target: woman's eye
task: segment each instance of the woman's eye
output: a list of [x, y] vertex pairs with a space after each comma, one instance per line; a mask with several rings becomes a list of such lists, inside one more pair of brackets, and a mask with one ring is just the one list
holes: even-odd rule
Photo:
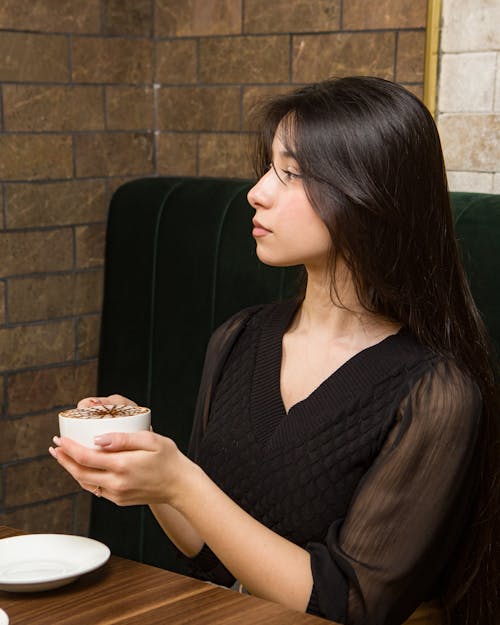
[[268, 168], [272, 169], [277, 177], [283, 184], [290, 183], [303, 178], [303, 175], [289, 170], [290, 169], [277, 168], [274, 162], [271, 162]]
[[289, 181], [291, 182], [299, 179], [302, 178], [302, 175], [291, 171], [289, 170], [282, 170], [282, 174], [285, 181]]

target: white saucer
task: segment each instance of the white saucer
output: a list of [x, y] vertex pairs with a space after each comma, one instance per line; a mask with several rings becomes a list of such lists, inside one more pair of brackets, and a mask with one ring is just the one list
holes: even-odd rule
[[[24, 535], [0, 539], [0, 590], [16, 592], [27, 592], [48, 590], [70, 583], [83, 574], [91, 571], [103, 565], [109, 559], [110, 551], [107, 546], [95, 540], [79, 536], [56, 534], [28, 534]], [[4, 624], [0, 619], [0, 625]]]
[[9, 625], [9, 618], [5, 611], [2, 609], [0, 609], [0, 625]]

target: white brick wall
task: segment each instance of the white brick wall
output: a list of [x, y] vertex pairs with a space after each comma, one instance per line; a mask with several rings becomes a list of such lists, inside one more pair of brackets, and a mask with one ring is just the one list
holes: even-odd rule
[[436, 115], [448, 171], [449, 186], [452, 190], [493, 192], [500, 193], [500, 0], [442, 0], [442, 25], [440, 47], [440, 66]]
[[442, 7], [443, 29], [441, 39], [441, 50], [445, 53], [471, 51], [487, 51], [500, 49], [500, 3], [496, 0], [442, 0]]

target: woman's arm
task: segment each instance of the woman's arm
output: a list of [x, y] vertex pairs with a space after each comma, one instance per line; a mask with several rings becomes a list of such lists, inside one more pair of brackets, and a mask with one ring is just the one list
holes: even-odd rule
[[202, 548], [204, 543], [199, 534], [184, 516], [169, 504], [163, 503], [157, 503], [149, 506], [156, 519], [164, 532], [179, 550], [185, 555], [190, 558], [196, 556]]
[[340, 570], [350, 586], [343, 621], [351, 625], [399, 624], [406, 620], [419, 604], [439, 595], [444, 573], [466, 536], [471, 508], [477, 483], [478, 452], [476, 438], [481, 416], [481, 397], [476, 385], [451, 362], [441, 361], [411, 383], [409, 392], [399, 405], [398, 417], [377, 458], [361, 481], [344, 519], [331, 527], [325, 543], [309, 543], [307, 548], [311, 555], [311, 564], [314, 576], [314, 594], [324, 616], [338, 621], [338, 594], [332, 591], [332, 582]]
[[95, 441], [102, 446], [102, 451], [85, 448], [68, 439], [54, 439], [57, 447], [50, 452], [73, 476], [84, 488], [93, 491], [97, 485], [101, 486], [103, 496], [120, 505], [148, 504], [158, 511], [165, 524], [174, 535], [173, 540], [188, 553], [195, 554], [204, 541], [231, 572], [253, 594], [305, 612], [312, 589], [312, 577], [309, 553], [258, 522], [232, 501], [199, 467], [180, 452], [173, 441], [150, 432], [140, 432], [133, 434], [112, 434], [99, 437]]

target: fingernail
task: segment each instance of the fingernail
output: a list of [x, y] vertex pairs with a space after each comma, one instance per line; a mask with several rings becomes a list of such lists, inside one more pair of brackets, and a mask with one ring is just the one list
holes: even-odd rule
[[105, 435], [99, 435], [95, 437], [94, 437], [93, 441], [95, 445], [97, 445], [103, 447], [111, 445], [112, 441], [112, 440], [109, 436]]
[[54, 436], [52, 440], [53, 440], [54, 444], [58, 446], [60, 445], [61, 441], [60, 437], [56, 436]]
[[54, 458], [57, 459], [57, 454], [56, 450], [52, 447], [49, 447], [48, 452], [49, 450], [49, 454]]

